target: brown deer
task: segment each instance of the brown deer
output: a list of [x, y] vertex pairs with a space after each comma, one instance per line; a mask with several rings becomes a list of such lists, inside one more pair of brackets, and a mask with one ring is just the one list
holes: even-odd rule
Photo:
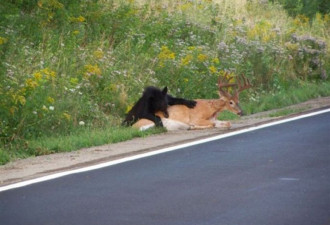
[[[194, 108], [189, 108], [183, 105], [174, 105], [168, 107], [169, 118], [165, 118], [160, 112], [156, 113], [162, 120], [164, 127], [168, 130], [191, 129], [205, 129], [214, 127], [221, 128], [231, 128], [231, 123], [227, 121], [221, 121], [217, 120], [218, 114], [222, 111], [227, 110], [241, 116], [243, 113], [239, 105], [239, 93], [251, 87], [250, 81], [242, 74], [241, 77], [237, 77], [237, 83], [229, 83], [233, 78], [225, 74], [223, 78], [219, 77], [218, 81], [219, 95], [220, 99], [194, 99], [197, 103]], [[155, 125], [152, 121], [146, 119], [142, 119], [133, 124], [133, 127], [139, 128], [141, 130], [145, 130]], [[234, 87], [236, 86], [235, 92], [232, 94], [222, 88]]]

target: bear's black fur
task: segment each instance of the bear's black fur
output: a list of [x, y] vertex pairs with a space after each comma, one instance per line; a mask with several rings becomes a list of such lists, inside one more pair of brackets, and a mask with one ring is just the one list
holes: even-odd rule
[[123, 125], [131, 125], [140, 119], [144, 118], [152, 121], [158, 126], [163, 126], [162, 122], [160, 118], [154, 114], [159, 111], [163, 112], [165, 117], [168, 118], [168, 113], [167, 109], [168, 105], [172, 105], [181, 104], [185, 105], [190, 108], [192, 108], [196, 105], [196, 101], [187, 100], [185, 99], [172, 97], [172, 96], [167, 94], [167, 86], [162, 90], [152, 86], [148, 86], [144, 91], [141, 98], [140, 98], [128, 113], [124, 121], [123, 120]]

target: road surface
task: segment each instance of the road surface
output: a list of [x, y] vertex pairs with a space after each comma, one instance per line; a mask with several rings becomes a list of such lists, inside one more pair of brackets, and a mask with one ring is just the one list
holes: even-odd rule
[[0, 192], [0, 225], [46, 225], [50, 224], [59, 225], [166, 225], [323, 225], [330, 225], [330, 112], [319, 115], [257, 130], [185, 148], [100, 169], [71, 175], [15, 189]]

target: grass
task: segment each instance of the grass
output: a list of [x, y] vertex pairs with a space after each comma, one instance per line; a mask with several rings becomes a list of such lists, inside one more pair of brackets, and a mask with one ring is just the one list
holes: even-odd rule
[[44, 137], [32, 140], [29, 143], [29, 149], [40, 149], [40, 154], [45, 154], [57, 152], [70, 151], [82, 148], [102, 145], [106, 143], [115, 143], [131, 139], [137, 137], [145, 137], [151, 134], [159, 133], [163, 131], [163, 129], [153, 129], [149, 131], [145, 132], [141, 132], [136, 129], [117, 127], [111, 127], [113, 128], [99, 129], [85, 129], [70, 135], [54, 137]]
[[330, 82], [323, 82], [321, 83], [306, 83], [302, 86], [283, 91], [279, 92], [275, 94], [270, 94], [260, 95], [258, 99], [254, 99], [251, 101], [242, 104], [243, 109], [247, 114], [251, 114], [255, 113], [269, 110], [273, 109], [282, 108], [288, 106], [306, 101], [310, 99], [327, 96], [330, 96]]
[[4, 150], [0, 148], [0, 165], [6, 164], [6, 163], [10, 161], [11, 158], [8, 152], [9, 151], [4, 151]]
[[14, 142], [12, 146], [16, 151], [12, 151], [16, 154], [8, 154], [8, 151], [4, 151], [0, 148], [0, 165], [6, 163], [10, 160], [17, 158], [25, 158], [31, 156], [45, 155], [50, 154], [62, 152], [69, 152], [75, 150], [94, 146], [98, 146], [111, 143], [115, 143], [123, 141], [132, 139], [138, 137], [144, 137], [162, 132], [165, 130], [161, 128], [155, 128], [142, 132], [136, 129], [129, 128], [125, 127], [109, 127], [107, 128], [101, 128], [97, 129], [93, 128], [89, 128], [77, 130], [73, 133], [68, 135], [44, 136], [39, 137], [34, 139], [24, 140], [24, 144], [18, 142], [16, 146]]
[[308, 109], [308, 107], [303, 107], [301, 108], [291, 109], [287, 109], [279, 110], [276, 112], [269, 114], [269, 117], [277, 117], [286, 116], [291, 114], [295, 114], [301, 112], [302, 112]]
[[[142, 135], [128, 129], [121, 130], [119, 126], [125, 114], [139, 97], [144, 87], [150, 85], [161, 87], [168, 85], [171, 95], [192, 99], [197, 98], [217, 98], [217, 78], [229, 72], [234, 77], [243, 73], [252, 81], [254, 88], [241, 94], [241, 104], [244, 111], [248, 114], [286, 106], [320, 96], [329, 96], [329, 79], [326, 74], [330, 72], [330, 28], [329, 14], [317, 14], [309, 19], [303, 16], [290, 17], [279, 4], [255, 1], [203, 0], [188, 1], [162, 0], [139, 0], [133, 1], [113, 0], [77, 1], [61, 0], [5, 1], [0, 8], [0, 162], [5, 163], [10, 159], [70, 150], [122, 140]], [[235, 119], [231, 114], [223, 114], [224, 119]]]
[[240, 118], [239, 116], [231, 112], [227, 111], [223, 111], [223, 113], [222, 111], [218, 117], [219, 120], [225, 120], [223, 121], [230, 120], [236, 120]]
[[[253, 96], [249, 96], [249, 101], [248, 99], [242, 100], [241, 106], [245, 115], [248, 115], [256, 113], [270, 110], [275, 109], [280, 109], [285, 107], [303, 102], [308, 100], [320, 97], [330, 96], [330, 82], [315, 83], [304, 83], [304, 85], [288, 90], [284, 90], [280, 92], [273, 95], [266, 94], [264, 95], [259, 95], [257, 100]], [[268, 115], [271, 117], [282, 116], [297, 113], [305, 110], [305, 108], [298, 109], [291, 109], [279, 110], [278, 112]], [[218, 119], [223, 120], [235, 120], [240, 118], [238, 116], [228, 111], [225, 111], [219, 115]]]

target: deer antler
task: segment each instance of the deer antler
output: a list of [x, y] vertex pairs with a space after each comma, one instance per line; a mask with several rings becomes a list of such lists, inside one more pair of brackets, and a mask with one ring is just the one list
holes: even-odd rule
[[227, 71], [222, 78], [220, 75], [218, 81], [218, 86], [220, 94], [226, 96], [231, 95], [226, 91], [221, 88], [226, 88], [230, 87], [237, 86], [235, 93], [235, 95], [237, 95], [238, 96], [240, 92], [251, 87], [253, 87], [252, 86], [248, 78], [245, 77], [243, 73], [242, 75], [237, 77], [237, 83], [228, 83], [234, 78], [233, 76], [229, 76], [229, 74]]
[[[237, 95], [244, 90], [249, 88], [252, 87], [252, 86], [248, 78], [245, 77], [243, 73], [240, 78], [239, 76], [237, 79], [237, 88], [236, 93]], [[243, 80], [243, 84], [242, 82], [241, 80]]]
[[233, 79], [233, 76], [229, 76], [229, 73], [225, 72], [224, 76], [223, 77], [219, 76], [218, 83], [219, 92], [223, 95], [227, 95], [228, 93], [221, 88], [228, 87], [232, 87], [237, 85], [234, 83], [230, 84], [229, 81]]

